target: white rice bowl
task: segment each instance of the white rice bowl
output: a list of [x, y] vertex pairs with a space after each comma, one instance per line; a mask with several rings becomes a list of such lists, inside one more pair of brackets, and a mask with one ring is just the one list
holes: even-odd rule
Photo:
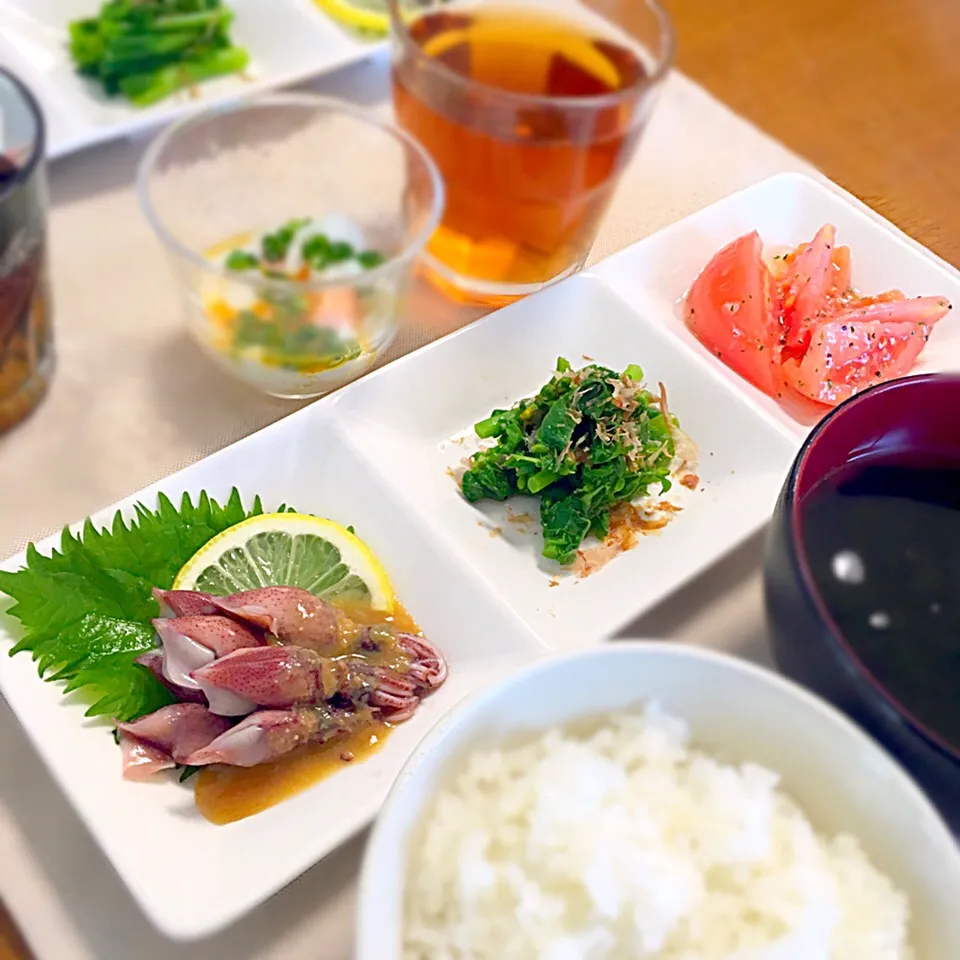
[[960, 846], [929, 800], [886, 752], [836, 709], [787, 679], [735, 657], [690, 645], [647, 641], [620, 641], [574, 652], [542, 657], [520, 669], [505, 662], [499, 677], [449, 712], [422, 740], [391, 789], [365, 850], [356, 918], [356, 960], [537, 960], [649, 958], [664, 960], [875, 960], [911, 956], [916, 960], [960, 960]]
[[556, 728], [517, 746], [473, 752], [462, 772], [440, 792], [427, 810], [407, 876], [403, 960], [629, 960], [909, 960], [909, 907], [906, 896], [868, 860], [855, 837], [819, 837], [799, 807], [780, 788], [778, 775], [756, 764], [731, 765], [691, 746], [688, 726], [651, 703], [646, 708], [612, 714], [593, 733], [578, 735]]

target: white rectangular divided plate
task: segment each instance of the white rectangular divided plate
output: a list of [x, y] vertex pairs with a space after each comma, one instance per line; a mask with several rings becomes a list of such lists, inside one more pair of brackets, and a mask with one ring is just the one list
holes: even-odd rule
[[[263, 814], [223, 827], [210, 826], [193, 808], [192, 793], [172, 782], [139, 785], [120, 780], [120, 756], [103, 722], [84, 721], [82, 705], [62, 697], [57, 685], [40, 683], [29, 657], [0, 655], [0, 688], [50, 770], [144, 910], [163, 931], [179, 940], [203, 936], [233, 921], [313, 864], [374, 816], [399, 770], [421, 735], [465, 694], [484, 681], [549, 650], [597, 642], [677, 588], [764, 524], [805, 431], [684, 336], [674, 303], [709, 256], [731, 237], [758, 226], [771, 241], [797, 243], [828, 219], [853, 246], [857, 283], [942, 293], [960, 302], [958, 275], [861, 207], [803, 177], [786, 176], [766, 181], [656, 235], [602, 264], [410, 355], [95, 516], [106, 524], [118, 507], [128, 513], [137, 499], [152, 505], [160, 489], [172, 497], [204, 490], [221, 500], [237, 485], [248, 503], [258, 493], [270, 509], [283, 502], [352, 525], [382, 560], [401, 598], [450, 661], [450, 680], [378, 753]], [[507, 405], [541, 386], [561, 354], [579, 366], [587, 356], [616, 368], [639, 362], [649, 383], [665, 382], [671, 409], [700, 448], [701, 489], [681, 492], [682, 512], [664, 529], [586, 580], [558, 577], [540, 562], [536, 531], [515, 529], [499, 504], [480, 509], [465, 502], [447, 472], [463, 455], [463, 448], [448, 442], [498, 406]], [[953, 317], [931, 339], [929, 365], [956, 366]], [[50, 539], [38, 546], [45, 553], [57, 544]], [[3, 565], [17, 569], [22, 555]]]
[[354, 39], [310, 0], [230, 0], [229, 5], [236, 15], [230, 34], [236, 44], [250, 51], [250, 64], [243, 74], [217, 78], [146, 108], [136, 108], [121, 98], [107, 98], [97, 84], [76, 74], [67, 47], [68, 23], [72, 20], [97, 14], [102, 0], [0, 0], [0, 63], [17, 73], [37, 96], [47, 120], [47, 155], [56, 157], [105, 140], [129, 135], [166, 122], [188, 111], [230, 99], [289, 85], [361, 60], [383, 45]]

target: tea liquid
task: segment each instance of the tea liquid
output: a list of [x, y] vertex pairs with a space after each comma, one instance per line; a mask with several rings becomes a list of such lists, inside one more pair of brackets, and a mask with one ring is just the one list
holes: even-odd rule
[[[395, 107], [401, 124], [426, 147], [441, 169], [447, 190], [447, 204], [442, 224], [428, 247], [429, 253], [453, 272], [493, 284], [521, 285], [542, 283], [575, 267], [588, 251], [621, 168], [630, 157], [641, 128], [638, 106], [645, 89], [639, 86], [635, 95], [597, 105], [586, 99], [634, 87], [647, 73], [636, 51], [588, 33], [589, 26], [541, 11], [482, 6], [464, 11], [442, 11], [425, 15], [409, 27], [422, 56], [402, 49], [394, 66]], [[503, 97], [502, 91], [531, 97]]]

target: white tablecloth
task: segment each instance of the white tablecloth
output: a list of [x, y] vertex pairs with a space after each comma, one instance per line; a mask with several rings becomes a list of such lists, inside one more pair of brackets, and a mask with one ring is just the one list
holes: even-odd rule
[[[144, 143], [118, 142], [56, 163], [52, 168], [50, 222], [58, 368], [49, 397], [29, 422], [0, 440], [0, 557], [9, 553], [284, 416], [296, 405], [260, 396], [218, 374], [185, 337], [176, 292], [167, 265], [138, 209], [132, 180]], [[354, 839], [239, 923], [211, 939], [187, 946], [169, 943], [148, 924], [32, 751], [6, 705], [0, 702], [0, 892], [39, 960], [149, 960], [156, 958], [346, 960], [351, 956], [355, 883], [365, 838]], [[730, 193], [777, 172], [810, 169], [806, 163], [738, 117], [680, 74], [671, 75], [638, 155], [628, 170], [591, 254], [591, 263]], [[631, 626], [623, 635], [671, 638], [725, 649], [759, 660], [767, 659], [758, 574], [763, 540], [755, 537], [719, 566]], [[477, 316], [421, 289], [392, 356], [407, 352]], [[386, 110], [387, 80], [383, 62], [376, 60], [314, 84], [316, 90]], [[150, 843], [150, 823], [144, 823], [142, 843]], [[184, 869], [189, 869], [190, 851], [182, 851]]]

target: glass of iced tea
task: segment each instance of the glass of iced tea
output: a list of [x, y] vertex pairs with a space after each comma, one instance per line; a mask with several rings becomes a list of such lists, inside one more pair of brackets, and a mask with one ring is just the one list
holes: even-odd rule
[[673, 58], [674, 40], [669, 17], [655, 0], [471, 0], [388, 0], [392, 18], [394, 104], [399, 123], [428, 149], [446, 181], [447, 205], [440, 225], [427, 246], [425, 260], [430, 278], [460, 300], [492, 304], [509, 302], [581, 269], [624, 167], [632, 156]]
[[18, 78], [0, 67], [0, 432], [23, 420], [37, 405], [45, 394], [53, 366], [52, 338], [49, 317], [50, 302], [46, 273], [45, 244], [47, 203], [44, 152], [44, 122], [36, 100]]

